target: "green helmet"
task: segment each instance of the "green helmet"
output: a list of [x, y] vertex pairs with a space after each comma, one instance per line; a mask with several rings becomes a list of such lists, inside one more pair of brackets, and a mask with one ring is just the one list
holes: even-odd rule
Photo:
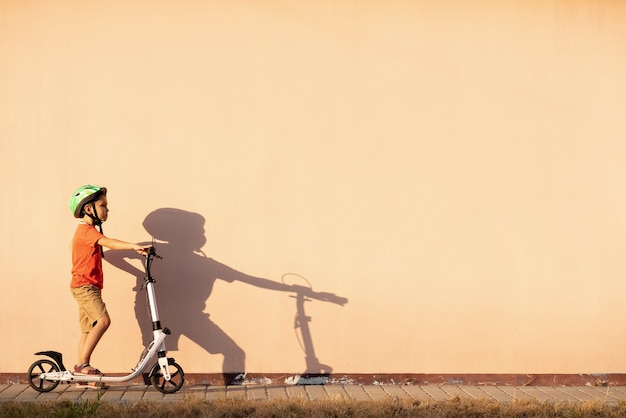
[[73, 193], [69, 201], [69, 206], [75, 218], [81, 218], [82, 211], [84, 205], [94, 200], [98, 195], [102, 194], [106, 194], [107, 190], [105, 187], [101, 187], [96, 185], [89, 184], [80, 187]]

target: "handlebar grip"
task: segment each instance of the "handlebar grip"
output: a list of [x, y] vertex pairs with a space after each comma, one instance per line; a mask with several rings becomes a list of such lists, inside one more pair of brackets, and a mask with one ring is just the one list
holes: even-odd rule
[[163, 258], [157, 254], [155, 249], [152, 245], [151, 247], [149, 247], [147, 251], [148, 251], [148, 255], [154, 257], [161, 259]]

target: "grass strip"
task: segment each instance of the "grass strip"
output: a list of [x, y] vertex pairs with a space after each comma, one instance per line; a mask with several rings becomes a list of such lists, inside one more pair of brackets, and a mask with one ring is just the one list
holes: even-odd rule
[[10, 402], [0, 403], [0, 417], [16, 418], [49, 417], [190, 417], [224, 418], [255, 417], [261, 418], [277, 417], [366, 417], [379, 418], [392, 417], [396, 418], [405, 417], [554, 417], [626, 417], [626, 402], [607, 404], [597, 401], [569, 403], [541, 402], [534, 400], [517, 400], [507, 403], [488, 400], [475, 400], [464, 398], [455, 398], [444, 401], [423, 402], [403, 399], [376, 401], [359, 401], [342, 399], [332, 400], [272, 400], [254, 401], [238, 399], [223, 399], [212, 401], [207, 401], [191, 398], [172, 403], [143, 401], [130, 404], [110, 403], [99, 400], [77, 401], [27, 402]]

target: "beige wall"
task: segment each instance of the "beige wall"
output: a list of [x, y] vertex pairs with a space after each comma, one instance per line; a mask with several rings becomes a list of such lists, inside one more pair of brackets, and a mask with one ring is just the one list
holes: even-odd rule
[[[0, 0], [0, 275], [1, 372], [25, 372], [38, 350], [57, 349], [72, 363], [79, 333], [74, 302], [69, 293], [70, 241], [75, 225], [66, 204], [71, 191], [87, 181], [108, 186], [111, 212], [104, 230], [108, 236], [135, 241], [149, 240], [152, 231], [167, 257], [155, 267], [164, 325], [184, 334], [167, 344], [188, 373], [222, 372], [222, 356], [214, 343], [236, 364], [242, 352], [249, 372], [304, 372], [307, 364], [293, 327], [297, 301], [279, 287], [284, 273], [303, 275], [314, 289], [349, 300], [343, 305], [318, 300], [304, 303], [317, 359], [340, 373], [626, 373], [626, 307], [626, 187], [626, 3], [619, 1], [370, 1], [358, 2], [50, 1]], [[114, 323], [93, 357], [93, 364], [106, 371], [128, 371], [143, 348], [139, 324], [146, 312], [134, 309], [136, 280], [131, 273], [107, 263], [105, 297]], [[292, 274], [286, 284], [308, 284]], [[155, 219], [143, 225], [149, 213], [162, 208]]]

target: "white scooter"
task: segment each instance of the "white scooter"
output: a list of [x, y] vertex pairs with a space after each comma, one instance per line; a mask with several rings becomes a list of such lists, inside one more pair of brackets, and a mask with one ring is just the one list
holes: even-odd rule
[[154, 288], [155, 281], [150, 272], [151, 264], [154, 258], [162, 258], [156, 252], [154, 247], [150, 247], [144, 261], [145, 275], [145, 284], [152, 321], [153, 335], [153, 340], [143, 352], [138, 363], [131, 374], [123, 376], [112, 376], [75, 374], [67, 370], [63, 363], [62, 354], [55, 351], [42, 351], [34, 354], [49, 357], [38, 360], [31, 365], [28, 371], [28, 381], [30, 386], [38, 392], [49, 392], [56, 388], [60, 383], [95, 383], [96, 387], [108, 383], [117, 383], [129, 381], [141, 375], [150, 359], [157, 353], [157, 360], [148, 375], [153, 386], [162, 393], [174, 393], [182, 387], [184, 382], [184, 372], [180, 365], [172, 358], [167, 357], [164, 341], [166, 336], [171, 332], [166, 328], [162, 328], [159, 319]]

